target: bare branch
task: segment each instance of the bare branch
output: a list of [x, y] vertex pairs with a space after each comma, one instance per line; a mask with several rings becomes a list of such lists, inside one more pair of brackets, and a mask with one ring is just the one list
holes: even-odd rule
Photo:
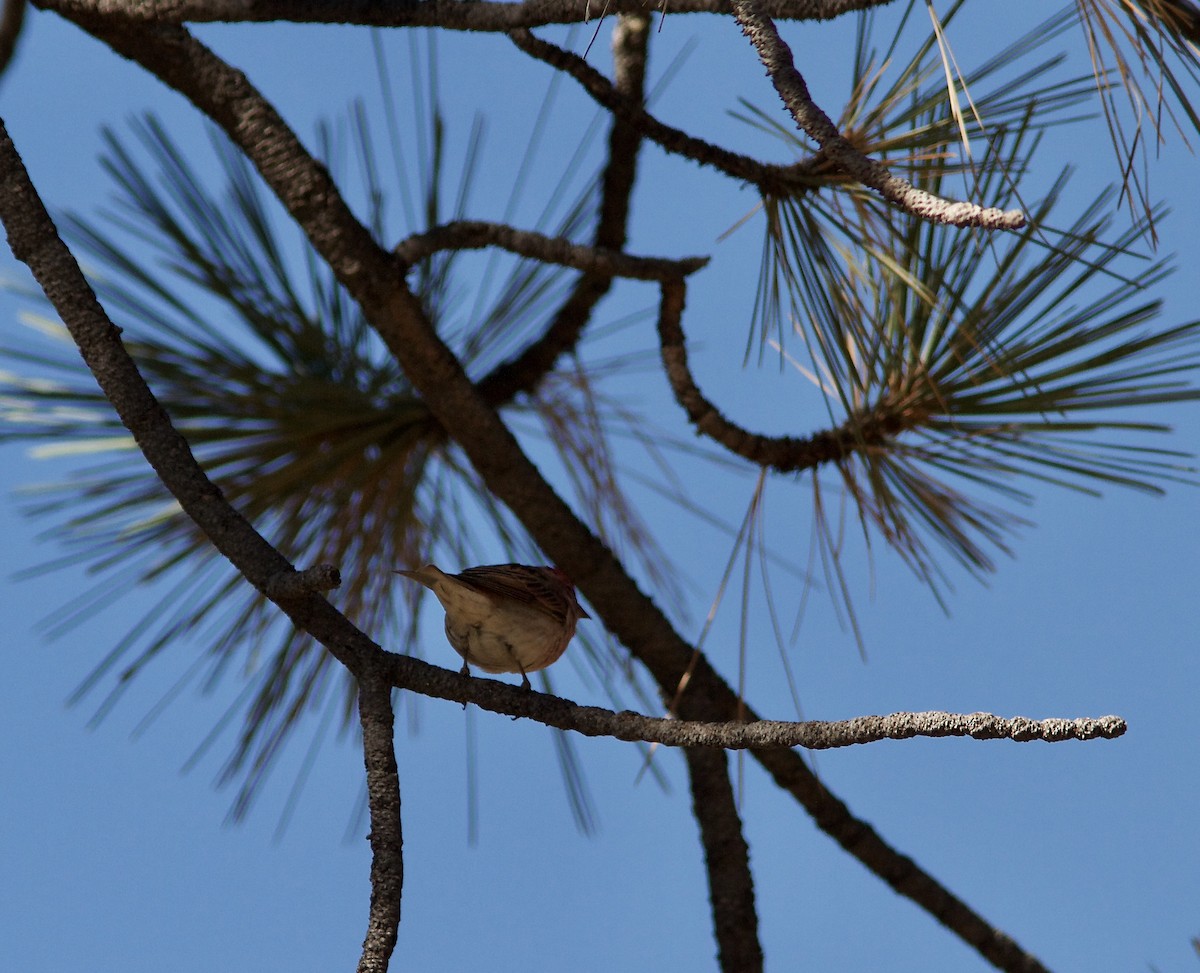
[[616, 712], [602, 707], [589, 706], [494, 679], [468, 676], [409, 657], [386, 652], [380, 662], [392, 686], [462, 704], [472, 703], [489, 712], [537, 722], [590, 737], [604, 737], [676, 747], [701, 747], [761, 751], [794, 749], [825, 750], [914, 737], [968, 737], [973, 739], [1056, 742], [1071, 740], [1113, 739], [1126, 733], [1127, 725], [1120, 717], [1033, 720], [1023, 717], [1004, 718], [985, 713], [959, 714], [941, 712], [897, 713], [886, 716], [865, 716], [839, 721], [790, 722], [758, 719], [751, 714], [749, 720], [709, 721], [650, 717], [627, 711]]
[[[306, 152], [282, 119], [245, 79], [182, 30], [80, 21], [85, 28], [180, 91], [224, 129], [242, 149], [352, 295], [425, 400], [434, 416], [457, 442], [493, 495], [513, 511], [550, 559], [570, 573], [608, 629], [644, 663], [668, 697], [692, 665], [691, 678], [680, 705], [680, 716], [714, 720], [755, 717], [701, 654], [699, 658], [653, 602], [641, 592], [606, 545], [581, 522], [547, 482], [463, 371], [395, 270], [395, 258], [375, 244], [366, 228], [357, 223], [323, 167]], [[919, 904], [996, 966], [1009, 971], [1041, 971], [1045, 967], [915, 864], [887, 844], [817, 780], [796, 753], [786, 750], [755, 750], [755, 756], [782, 787], [794, 795], [823, 830], [899, 892]], [[305, 623], [304, 627], [320, 640], [341, 634]], [[297, 619], [294, 603], [286, 608]]]
[[818, 143], [828, 160], [905, 211], [934, 222], [964, 227], [975, 226], [987, 229], [1019, 229], [1025, 225], [1025, 216], [1019, 211], [1004, 211], [994, 208], [984, 208], [974, 203], [949, 201], [917, 188], [907, 181], [894, 175], [882, 164], [860, 153], [840, 134], [832, 121], [812, 100], [805, 81], [795, 67], [791, 51], [758, 0], [731, 0], [737, 21], [758, 52], [777, 92], [801, 129]]
[[709, 749], [689, 748], [684, 751], [688, 767], [694, 814], [699, 825], [705, 856], [710, 898], [720, 966], [723, 973], [760, 973], [763, 967], [763, 951], [757, 934], [758, 924], [752, 875], [749, 865], [749, 852], [728, 771], [728, 757], [722, 752]]
[[[388, 27], [434, 27], [471, 31], [500, 31], [549, 25], [591, 22], [599, 11], [578, 0], [528, 0], [522, 3], [474, 0], [410, 0], [399, 4], [393, 0], [358, 0], [350, 6], [341, 0], [42, 0], [37, 5], [60, 12], [72, 19], [101, 17], [161, 25], [210, 22], [259, 22], [280, 21]], [[886, 5], [893, 0], [765, 0], [764, 7], [776, 19], [829, 20], [850, 12]], [[729, 0], [672, 0], [665, 8], [639, 0], [608, 0], [605, 10], [609, 13], [640, 15], [661, 12], [672, 14], [703, 13], [726, 15], [730, 12]]]
[[473, 249], [495, 246], [523, 256], [584, 271], [591, 274], [642, 280], [672, 280], [692, 273], [709, 263], [709, 257], [693, 257], [676, 260], [635, 256], [599, 247], [583, 246], [562, 238], [550, 237], [536, 232], [518, 230], [507, 225], [477, 221], [455, 221], [406, 238], [393, 251], [403, 263], [410, 265], [439, 251]]
[[391, 687], [380, 680], [360, 681], [358, 695], [371, 830], [369, 836], [372, 851], [371, 888], [368, 929], [357, 969], [359, 973], [386, 973], [396, 943], [401, 913], [403, 871], [401, 805], [397, 765], [394, 748], [394, 712], [391, 701]]

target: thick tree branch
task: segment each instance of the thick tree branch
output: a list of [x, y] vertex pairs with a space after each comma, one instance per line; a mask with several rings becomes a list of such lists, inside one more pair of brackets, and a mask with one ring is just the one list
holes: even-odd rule
[[862, 154], [841, 135], [832, 121], [812, 100], [805, 81], [795, 67], [790, 49], [780, 36], [774, 24], [759, 0], [731, 0], [737, 22], [758, 52], [778, 94], [800, 128], [818, 143], [828, 160], [905, 211], [934, 222], [958, 226], [975, 226], [987, 229], [1018, 229], [1025, 225], [1025, 216], [1019, 211], [1003, 211], [966, 202], [953, 202], [919, 189], [907, 181], [894, 175], [882, 164]]
[[586, 247], [562, 238], [546, 236], [536, 232], [519, 230], [507, 225], [477, 221], [455, 221], [405, 239], [393, 250], [398, 259], [409, 266], [439, 251], [477, 249], [494, 246], [540, 261], [574, 268], [591, 274], [642, 280], [673, 280], [695, 272], [709, 262], [709, 257], [694, 257], [675, 260], [663, 258], [640, 257], [600, 247]]
[[749, 853], [728, 772], [728, 758], [722, 750], [689, 748], [685, 750], [694, 814], [698, 822], [705, 853], [709, 892], [720, 967], [723, 973], [762, 973], [763, 954], [757, 933], [758, 923]]
[[663, 281], [658, 323], [661, 355], [665, 372], [675, 397], [698, 432], [708, 437], [732, 453], [758, 465], [780, 472], [798, 472], [829, 462], [838, 462], [856, 451], [884, 446], [900, 432], [917, 424], [920, 417], [917, 413], [903, 414], [880, 407], [870, 414], [857, 416], [836, 429], [819, 432], [810, 437], [770, 436], [753, 433], [730, 421], [698, 388], [690, 371], [681, 321], [686, 292], [683, 280]]
[[3, 0], [3, 8], [0, 14], [0, 77], [7, 70], [12, 61], [24, 22], [27, 0]]
[[[500, 31], [549, 25], [590, 22], [605, 13], [633, 15], [703, 13], [726, 15], [730, 12], [729, 0], [674, 0], [667, 6], [641, 0], [609, 0], [599, 8], [574, 0], [529, 0], [523, 3], [477, 0], [359, 0], [349, 5], [342, 0], [45, 0], [37, 5], [57, 10], [74, 19], [100, 17], [161, 25], [209, 22], [259, 22], [282, 21], [388, 27], [434, 27], [471, 31]], [[850, 12], [886, 5], [893, 0], [765, 0], [764, 9], [776, 19], [829, 20]]]
[[[395, 271], [395, 259], [375, 244], [366, 228], [356, 222], [324, 169], [308, 155], [280, 117], [247, 82], [184, 31], [171, 28], [136, 29], [128, 21], [115, 24], [96, 21], [81, 24], [119, 52], [135, 60], [179, 90], [226, 131], [245, 152], [356, 301], [422, 395], [433, 414], [462, 449], [494, 496], [513, 511], [550, 559], [562, 566], [576, 581], [607, 628], [645, 664], [668, 697], [692, 665], [690, 683], [680, 705], [680, 716], [716, 720], [755, 717], [701, 655], [692, 666], [694, 653], [653, 602], [640, 591], [611, 552], [570, 510], [520, 448], [515, 438], [475, 388]], [[755, 750], [756, 758], [809, 812], [820, 827], [897, 890], [923, 907], [997, 966], [1009, 971], [1041, 971], [1043, 965], [905, 857], [894, 850], [823, 787], [793, 751]]]
[[390, 959], [395, 947], [401, 914], [403, 870], [401, 806], [398, 773], [394, 747], [394, 712], [391, 700], [391, 687], [384, 681], [373, 677], [359, 682], [358, 697], [371, 828], [369, 839], [372, 848], [371, 889], [368, 928], [358, 966], [358, 973], [387, 973]]

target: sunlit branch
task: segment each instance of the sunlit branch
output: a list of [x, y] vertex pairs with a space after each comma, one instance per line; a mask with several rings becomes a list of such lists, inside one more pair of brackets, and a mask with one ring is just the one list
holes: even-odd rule
[[[73, 19], [103, 17], [164, 25], [210, 22], [260, 22], [329, 23], [387, 27], [433, 27], [470, 31], [504, 31], [525, 27], [591, 22], [599, 15], [598, 9], [578, 0], [529, 0], [519, 3], [484, 0], [417, 0], [401, 3], [390, 0], [358, 0], [350, 5], [341, 0], [40, 0], [36, 5], [62, 12]], [[893, 0], [765, 0], [764, 9], [776, 19], [829, 20], [847, 13], [886, 5]], [[728, 0], [673, 0], [666, 6], [634, 0], [606, 0], [604, 12], [631, 14], [663, 13], [668, 14], [705, 13], [727, 15], [731, 9]]]
[[986, 713], [906, 712], [833, 721], [790, 722], [759, 719], [747, 710], [747, 719], [715, 722], [692, 719], [663, 718], [576, 704], [572, 701], [489, 678], [471, 677], [406, 656], [386, 652], [381, 659], [386, 677], [395, 687], [462, 704], [471, 703], [486, 711], [516, 718], [527, 718], [552, 727], [591, 737], [604, 737], [676, 747], [702, 747], [758, 751], [803, 749], [824, 750], [917, 737], [966, 737], [971, 739], [1056, 742], [1116, 738], [1126, 733], [1126, 722], [1118, 717], [1034, 720], [1023, 717], [1005, 718]]
[[394, 712], [391, 700], [391, 687], [378, 678], [360, 679], [358, 697], [371, 830], [369, 836], [372, 852], [370, 876], [371, 888], [368, 929], [357, 969], [359, 973], [387, 973], [391, 956], [395, 947], [401, 914], [403, 871], [401, 804], [397, 766], [394, 747]]
[[710, 901], [720, 969], [725, 973], [759, 973], [763, 967], [763, 953], [758, 934], [758, 921], [748, 849], [734, 791], [730, 781], [726, 754], [714, 749], [688, 748], [684, 751], [687, 763], [694, 815], [697, 820], [704, 849]]
[[829, 164], [815, 159], [789, 166], [768, 164], [690, 135], [681, 130], [665, 124], [648, 112], [641, 103], [625, 97], [612, 83], [580, 56], [535, 36], [529, 30], [521, 29], [509, 32], [509, 37], [520, 50], [574, 78], [596, 102], [665, 150], [758, 186], [765, 193], [787, 195], [813, 185], [808, 169]]
[[884, 446], [893, 437], [915, 421], [880, 409], [872, 414], [858, 416], [836, 429], [819, 432], [809, 437], [769, 436], [750, 432], [725, 417], [697, 386], [689, 367], [682, 322], [686, 291], [683, 280], [663, 281], [658, 323], [661, 356], [665, 372], [676, 399], [697, 431], [731, 452], [755, 464], [781, 472], [797, 472], [846, 458], [857, 450]]
[[583, 246], [564, 239], [516, 229], [507, 225], [475, 221], [455, 221], [407, 238], [396, 247], [394, 253], [404, 264], [411, 265], [439, 251], [475, 249], [495, 246], [526, 257], [583, 271], [591, 274], [642, 280], [670, 280], [691, 274], [708, 263], [709, 257], [693, 257], [676, 260], [661, 258], [640, 257], [598, 247]]
[[975, 226], [987, 229], [1018, 229], [1025, 225], [1025, 216], [1019, 211], [1004, 211], [971, 203], [950, 201], [919, 189], [906, 180], [894, 175], [881, 163], [859, 152], [840, 133], [832, 121], [813, 101], [803, 78], [794, 66], [791, 50], [783, 40], [759, 0], [732, 0], [735, 18], [758, 52], [778, 94], [800, 128], [819, 144], [829, 161], [903, 210], [933, 222], [958, 226]]
[[[691, 683], [680, 705], [680, 716], [716, 720], [755, 716], [702, 656], [698, 657], [656, 605], [640, 591], [609, 548], [580, 520], [543, 477], [506, 426], [482, 397], [395, 270], [395, 258], [376, 244], [367, 228], [357, 222], [323, 166], [307, 153], [281, 117], [246, 80], [186, 32], [175, 28], [136, 28], [127, 22], [111, 23], [83, 19], [80, 25], [178, 90], [224, 129], [245, 153], [353, 297], [444, 428], [454, 438], [493, 495], [512, 510], [546, 554], [573, 577], [606, 627], [645, 664], [663, 690], [670, 693], [694, 661]], [[819, 826], [896, 890], [920, 905], [1000, 969], [1015, 971], [1042, 970], [1041, 964], [915, 864], [887, 844], [817, 780], [796, 753], [786, 750], [757, 750], [753, 753], [780, 785], [794, 795]], [[302, 626], [321, 641], [338, 637], [316, 616]], [[290, 616], [299, 618], [294, 604], [287, 605]]]

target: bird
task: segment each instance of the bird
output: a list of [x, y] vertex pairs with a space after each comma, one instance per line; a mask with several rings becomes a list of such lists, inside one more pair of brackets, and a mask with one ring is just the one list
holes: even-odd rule
[[461, 673], [469, 676], [471, 664], [488, 673], [521, 673], [523, 688], [530, 689], [528, 673], [546, 668], [560, 658], [575, 633], [577, 620], [591, 618], [578, 602], [572, 580], [559, 567], [510, 564], [473, 566], [457, 574], [448, 574], [432, 564], [413, 570], [396, 569], [397, 573], [431, 589], [445, 610], [445, 633], [450, 644], [464, 660]]

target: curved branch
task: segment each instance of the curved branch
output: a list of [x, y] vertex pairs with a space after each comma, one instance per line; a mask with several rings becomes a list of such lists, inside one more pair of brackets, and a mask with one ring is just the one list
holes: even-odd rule
[[[102, 17], [159, 25], [211, 22], [258, 22], [279, 21], [387, 27], [433, 27], [470, 31], [508, 31], [516, 28], [591, 22], [600, 12], [577, 0], [527, 0], [523, 2], [493, 2], [489, 0], [407, 0], [358, 0], [350, 6], [342, 0], [40, 0], [38, 5], [61, 12], [72, 19]], [[766, 0], [765, 9], [777, 19], [830, 20], [854, 11], [886, 5], [893, 0]], [[729, 0], [673, 0], [662, 11], [669, 14], [705, 13], [727, 15], [730, 10]], [[604, 9], [609, 13], [640, 15], [657, 10], [657, 4], [634, 0], [607, 0]]]
[[403, 263], [410, 265], [439, 251], [474, 249], [496, 246], [519, 255], [580, 270], [589, 274], [643, 280], [671, 280], [694, 273], [709, 262], [709, 257], [691, 257], [677, 260], [636, 256], [600, 247], [587, 247], [559, 237], [549, 237], [536, 232], [518, 230], [505, 224], [463, 220], [450, 222], [405, 239], [393, 251]]
[[658, 323], [660, 350], [665, 372], [676, 399], [697, 431], [733, 453], [761, 466], [781, 472], [799, 472], [829, 462], [837, 462], [857, 451], [883, 446], [915, 421], [915, 414], [902, 417], [878, 406], [872, 414], [855, 416], [837, 429], [819, 432], [810, 437], [770, 436], [750, 432], [729, 420], [699, 389], [690, 371], [681, 320], [686, 292], [682, 279], [663, 281]]
[[1025, 225], [1025, 216], [1019, 211], [1003, 211], [996, 208], [985, 208], [973, 203], [949, 201], [914, 186], [906, 180], [893, 175], [883, 164], [860, 153], [840, 134], [832, 121], [812, 100], [805, 81], [795, 67], [790, 49], [780, 36], [774, 24], [759, 0], [731, 0], [737, 22], [758, 52], [778, 94], [800, 128], [818, 143], [830, 162], [840, 167], [864, 185], [876, 190], [886, 199], [907, 212], [933, 222], [963, 227], [974, 226], [986, 229], [1019, 229]]
[[360, 680], [358, 697], [371, 828], [369, 839], [372, 848], [371, 887], [368, 928], [358, 966], [358, 973], [386, 973], [396, 944], [401, 912], [403, 870], [401, 806], [398, 773], [394, 747], [394, 712], [391, 700], [391, 687], [381, 679]]
[[749, 865], [749, 852], [728, 771], [728, 759], [724, 752], [707, 749], [685, 749], [694, 814], [698, 823], [704, 848], [709, 891], [720, 966], [723, 973], [760, 973], [763, 967], [763, 952], [757, 935], [758, 925], [752, 874]]
[[[640, 658], [668, 697], [691, 666], [690, 682], [680, 705], [680, 716], [716, 720], [755, 716], [701, 654], [699, 658], [652, 601], [641, 592], [609, 548], [584, 525], [544, 479], [508, 429], [476, 389], [394, 269], [394, 257], [376, 245], [366, 227], [357, 222], [325, 171], [303, 148], [280, 116], [244, 78], [184, 31], [171, 28], [136, 28], [129, 24], [81, 20], [80, 24], [120, 53], [136, 61], [183, 94], [225, 130], [248, 157], [355, 300], [424, 399], [435, 417], [456, 441], [494, 496], [512, 510], [550, 559], [562, 566], [576, 581], [608, 629]], [[794, 751], [754, 750], [754, 755], [781, 787], [792, 793], [822, 829], [901, 894], [913, 900], [1000, 969], [1025, 972], [1045, 970], [1042, 964], [915, 864], [892, 848], [821, 784]], [[342, 636], [347, 628], [329, 629], [319, 615], [305, 625], [293, 603], [284, 609], [322, 643]]]

